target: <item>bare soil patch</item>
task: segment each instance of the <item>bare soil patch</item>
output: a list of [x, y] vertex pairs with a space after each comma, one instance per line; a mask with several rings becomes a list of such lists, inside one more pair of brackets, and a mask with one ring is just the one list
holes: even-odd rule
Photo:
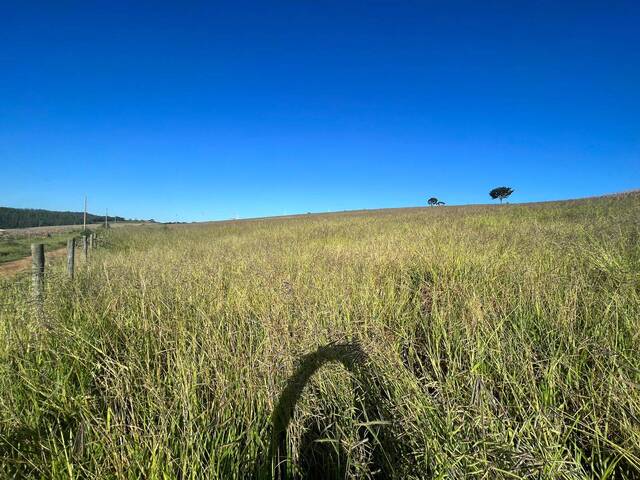
[[[0, 277], [5, 277], [12, 276], [28, 269], [31, 268], [31, 257], [26, 257], [21, 259], [0, 264]], [[51, 260], [66, 256], [66, 249], [65, 247], [46, 252], [46, 264], [49, 265]]]

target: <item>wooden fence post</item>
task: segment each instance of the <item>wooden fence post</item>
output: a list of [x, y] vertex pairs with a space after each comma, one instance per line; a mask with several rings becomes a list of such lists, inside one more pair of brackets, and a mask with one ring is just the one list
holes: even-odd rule
[[73, 281], [74, 275], [75, 251], [75, 238], [70, 238], [67, 243], [67, 270], [69, 278]]
[[41, 305], [43, 296], [44, 278], [45, 265], [44, 244], [31, 244], [32, 260], [32, 274], [33, 294], [36, 302]]
[[94, 242], [94, 235], [95, 234], [91, 233], [89, 235], [89, 245], [92, 250], [95, 247]]
[[89, 247], [87, 235], [83, 235], [83, 253], [85, 264], [88, 260], [88, 245]]

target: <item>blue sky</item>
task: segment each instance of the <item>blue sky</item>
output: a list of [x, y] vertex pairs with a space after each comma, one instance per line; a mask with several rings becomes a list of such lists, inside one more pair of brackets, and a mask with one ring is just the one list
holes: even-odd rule
[[640, 2], [462, 2], [392, 1], [136, 2], [63, 0], [40, 2], [5, 2], [0, 8], [0, 205], [80, 211], [86, 192], [92, 213], [109, 212], [127, 217], [193, 221], [350, 209], [424, 205], [430, 195], [452, 204], [487, 203], [490, 188], [505, 184], [516, 190], [511, 200], [521, 202], [586, 196], [640, 188]]

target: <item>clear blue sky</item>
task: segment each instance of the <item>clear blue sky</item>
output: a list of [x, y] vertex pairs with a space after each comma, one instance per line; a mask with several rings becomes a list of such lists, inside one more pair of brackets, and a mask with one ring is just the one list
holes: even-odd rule
[[515, 188], [514, 202], [590, 196], [640, 187], [640, 2], [538, 1], [533, 2], [369, 1], [158, 2], [62, 1], [3, 2], [0, 14], [0, 205], [80, 211], [85, 192], [89, 195], [90, 210], [140, 218], [193, 221], [334, 210], [422, 205], [432, 194], [452, 204], [489, 202], [488, 189], [504, 184]]

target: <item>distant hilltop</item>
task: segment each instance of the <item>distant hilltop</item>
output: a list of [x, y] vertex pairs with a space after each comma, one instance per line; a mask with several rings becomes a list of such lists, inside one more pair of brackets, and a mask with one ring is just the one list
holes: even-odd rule
[[[83, 212], [57, 211], [53, 211], [41, 209], [25, 209], [4, 207], [0, 207], [0, 229], [4, 229], [25, 228], [43, 226], [72, 225], [83, 225]], [[103, 216], [87, 213], [87, 223], [97, 223], [104, 222], [106, 216]], [[108, 216], [108, 222], [123, 222], [127, 221], [124, 217]]]

